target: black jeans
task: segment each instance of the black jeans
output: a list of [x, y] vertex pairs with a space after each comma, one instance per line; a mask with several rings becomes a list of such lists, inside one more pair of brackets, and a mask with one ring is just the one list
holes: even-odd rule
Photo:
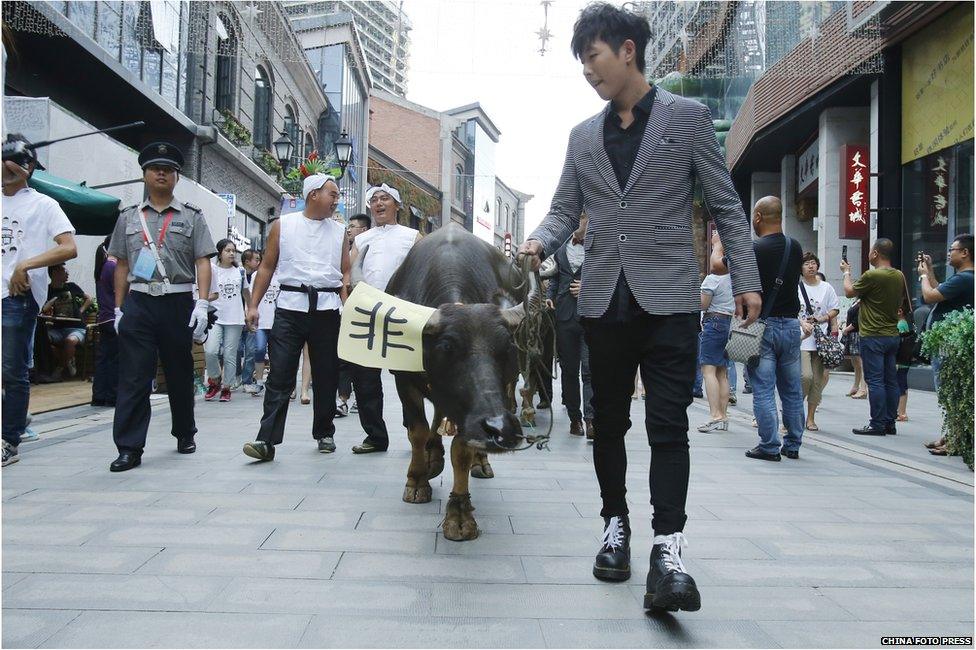
[[603, 499], [602, 517], [628, 515], [625, 478], [627, 462], [624, 437], [631, 425], [630, 412], [635, 373], [639, 367], [646, 391], [645, 426], [652, 451], [649, 480], [653, 512], [652, 527], [657, 536], [682, 531], [687, 518], [685, 512], [689, 475], [689, 458], [687, 409], [691, 402], [697, 362], [698, 313], [657, 316], [642, 314], [623, 323], [609, 323], [586, 319], [582, 320], [590, 356], [596, 436], [593, 446], [594, 464]]
[[[593, 419], [591, 379], [587, 348], [579, 320], [573, 319], [556, 323], [556, 346], [558, 351], [561, 374], [562, 401], [566, 408], [571, 421], [579, 421], [584, 418]], [[580, 384], [581, 378], [583, 386], [581, 412], [581, 401]]]
[[308, 344], [314, 390], [312, 395], [313, 415], [312, 437], [316, 440], [334, 435], [335, 397], [338, 381], [338, 364], [337, 347], [340, 319], [338, 310], [325, 310], [308, 313], [277, 308], [275, 312], [274, 323], [270, 332], [268, 350], [270, 372], [265, 386], [264, 409], [257, 440], [274, 445], [282, 443], [291, 393], [295, 388], [299, 363], [304, 345]]
[[367, 436], [367, 440], [378, 447], [386, 449], [389, 443], [388, 432], [382, 415], [383, 409], [383, 394], [380, 369], [363, 367], [349, 362], [349, 368], [356, 397], [356, 402], [361, 425]]
[[119, 378], [119, 353], [118, 336], [115, 330], [113, 321], [98, 325], [100, 334], [96, 351], [95, 369], [92, 386], [92, 400], [112, 405], [116, 403]]
[[149, 399], [158, 359], [163, 366], [171, 412], [171, 434], [178, 439], [194, 436], [197, 431], [194, 418], [194, 384], [192, 350], [192, 331], [188, 325], [194, 302], [190, 292], [160, 296], [153, 296], [131, 291], [122, 304], [123, 315], [119, 328], [119, 379], [113, 429], [114, 441], [119, 451], [141, 451], [145, 446], [151, 411]]
[[339, 375], [337, 392], [338, 396], [344, 399], [350, 398], [353, 392], [351, 371], [350, 370], [350, 363], [340, 359], [339, 362]]

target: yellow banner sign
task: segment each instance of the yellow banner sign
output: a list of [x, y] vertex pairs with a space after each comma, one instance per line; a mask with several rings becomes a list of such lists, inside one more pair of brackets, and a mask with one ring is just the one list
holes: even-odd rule
[[423, 371], [422, 332], [436, 309], [415, 304], [387, 294], [361, 281], [348, 298], [343, 308], [339, 336], [338, 355], [341, 359], [366, 367], [408, 371]]

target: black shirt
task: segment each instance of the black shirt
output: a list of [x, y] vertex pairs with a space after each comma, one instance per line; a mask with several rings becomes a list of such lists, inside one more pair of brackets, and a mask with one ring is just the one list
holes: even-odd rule
[[[797, 240], [792, 239], [790, 257], [785, 270], [783, 281], [768, 316], [777, 317], [796, 318], [800, 310], [800, 302], [797, 288], [800, 278], [802, 263], [802, 247]], [[754, 243], [754, 250], [761, 281], [764, 305], [775, 284], [785, 250], [785, 235], [781, 232], [759, 238]]]
[[[604, 147], [612, 166], [621, 190], [626, 186], [644, 134], [656, 93], [656, 87], [652, 87], [632, 109], [633, 121], [627, 128], [622, 128], [622, 120], [612, 105], [608, 111], [603, 130]], [[621, 271], [614, 294], [607, 310], [599, 320], [603, 322], [624, 322], [643, 312], [633, 296]]]

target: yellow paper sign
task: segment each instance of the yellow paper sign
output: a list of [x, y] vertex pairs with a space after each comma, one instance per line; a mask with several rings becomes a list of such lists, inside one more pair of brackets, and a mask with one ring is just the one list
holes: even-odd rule
[[339, 336], [338, 355], [341, 359], [366, 367], [408, 371], [423, 371], [422, 331], [436, 309], [415, 304], [387, 294], [361, 281], [348, 298], [343, 308]]

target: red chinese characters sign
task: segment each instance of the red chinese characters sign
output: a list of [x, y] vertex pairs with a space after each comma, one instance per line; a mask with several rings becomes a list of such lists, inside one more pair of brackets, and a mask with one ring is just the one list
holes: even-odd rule
[[943, 153], [938, 153], [924, 159], [929, 172], [929, 188], [927, 194], [929, 201], [929, 222], [932, 227], [947, 228], [948, 221], [949, 195], [949, 183], [950, 173], [948, 156]]
[[859, 145], [846, 145], [841, 148], [842, 161], [841, 170], [842, 175], [841, 188], [841, 207], [839, 237], [843, 239], [868, 239], [869, 215], [870, 179], [868, 146]]

